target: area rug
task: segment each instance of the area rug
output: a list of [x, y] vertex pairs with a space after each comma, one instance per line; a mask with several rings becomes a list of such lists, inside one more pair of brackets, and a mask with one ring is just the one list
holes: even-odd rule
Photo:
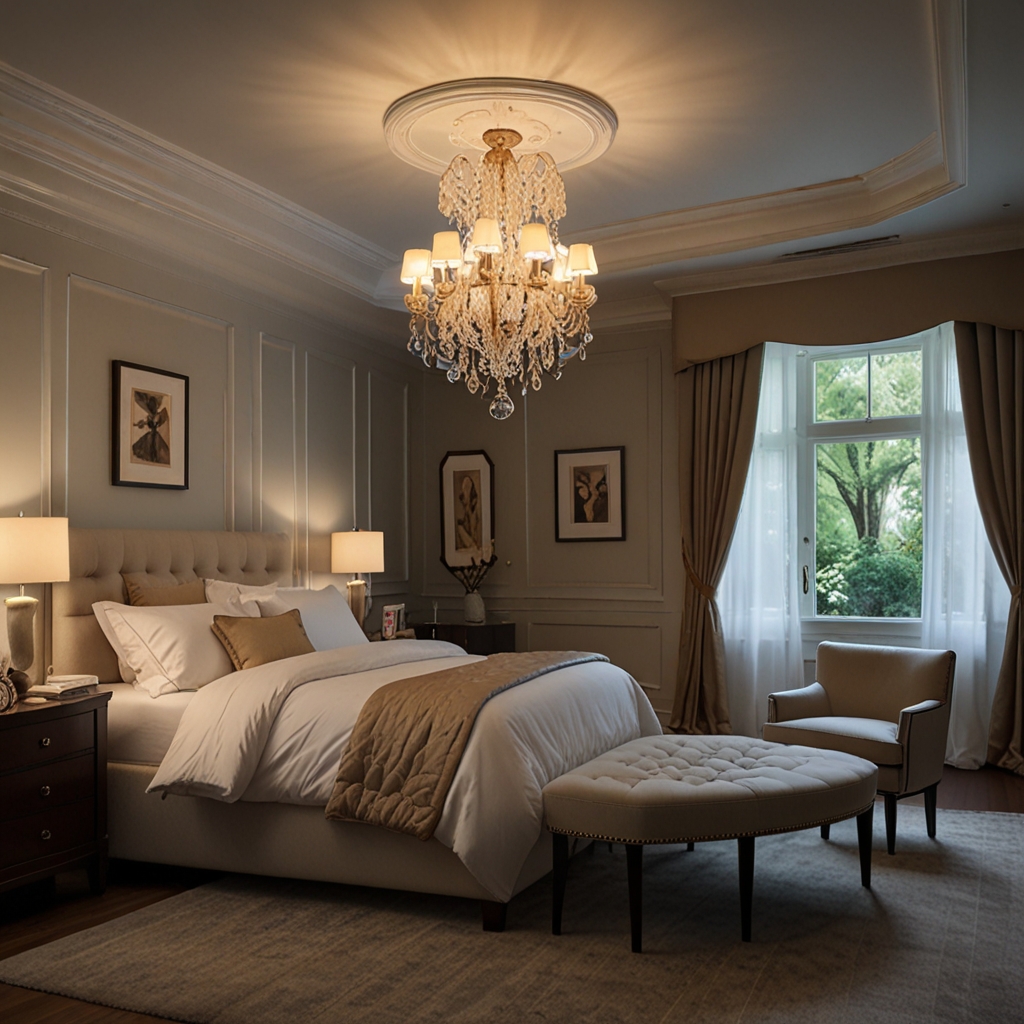
[[877, 1024], [1008, 1022], [1024, 1020], [1024, 815], [940, 811], [938, 839], [927, 839], [922, 808], [900, 808], [897, 856], [887, 857], [877, 816], [872, 890], [860, 886], [854, 822], [833, 826], [829, 843], [811, 831], [757, 840], [752, 943], [740, 942], [736, 843], [699, 844], [691, 854], [676, 846], [646, 848], [644, 953], [630, 953], [624, 849], [603, 844], [571, 861], [562, 937], [550, 935], [550, 881], [543, 880], [512, 900], [506, 933], [483, 933], [477, 904], [465, 900], [293, 881], [231, 876], [0, 962], [0, 981], [119, 1008], [203, 1024], [474, 1022], [652, 1022], [675, 1024], [871, 1022]]

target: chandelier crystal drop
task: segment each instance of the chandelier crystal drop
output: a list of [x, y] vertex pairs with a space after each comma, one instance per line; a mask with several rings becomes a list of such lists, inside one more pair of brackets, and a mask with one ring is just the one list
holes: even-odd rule
[[596, 300], [596, 291], [585, 279], [598, 273], [592, 246], [585, 244], [561, 245], [558, 236], [558, 222], [566, 213], [564, 183], [551, 156], [542, 152], [515, 157], [511, 150], [523, 140], [519, 132], [495, 127], [482, 135], [489, 148], [475, 167], [465, 155], [456, 156], [440, 179], [439, 209], [458, 230], [436, 233], [431, 250], [413, 249], [405, 252], [401, 277], [413, 289], [404, 299], [411, 316], [409, 350], [420, 356], [427, 366], [446, 369], [449, 382], [463, 381], [471, 393], [487, 393], [493, 381], [496, 392], [488, 410], [495, 419], [504, 420], [514, 412], [509, 386], [540, 390], [544, 372], [560, 378], [562, 365], [578, 353], [582, 361], [590, 341], [589, 310]]

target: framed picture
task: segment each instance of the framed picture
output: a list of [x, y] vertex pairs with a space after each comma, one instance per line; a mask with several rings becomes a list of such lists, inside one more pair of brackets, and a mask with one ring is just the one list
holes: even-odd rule
[[188, 489], [189, 433], [189, 377], [180, 374], [116, 360], [112, 364], [112, 484], [122, 486]]
[[556, 541], [625, 541], [624, 474], [624, 446], [610, 448], [555, 451]]
[[493, 556], [494, 520], [494, 484], [493, 463], [484, 451], [447, 452], [440, 465], [442, 550], [441, 560], [449, 568], [466, 567], [491, 561]]
[[397, 633], [405, 629], [405, 603], [393, 605], [385, 605], [382, 610], [382, 622], [381, 635], [384, 640], [394, 639]]

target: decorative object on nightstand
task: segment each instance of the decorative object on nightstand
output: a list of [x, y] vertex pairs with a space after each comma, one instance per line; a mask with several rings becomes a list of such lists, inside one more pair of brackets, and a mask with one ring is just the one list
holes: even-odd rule
[[0, 519], [0, 584], [19, 584], [21, 591], [20, 596], [5, 599], [10, 650], [10, 670], [7, 674], [20, 695], [31, 685], [27, 674], [35, 659], [33, 627], [38, 600], [23, 593], [25, 585], [69, 580], [68, 519], [55, 517], [21, 517]]
[[486, 655], [515, 651], [515, 622], [467, 623], [452, 623], [430, 622], [416, 624], [414, 628], [417, 639], [439, 640], [454, 643], [464, 648], [469, 654]]
[[[350, 531], [331, 533], [331, 573], [369, 574], [384, 571], [384, 533], [379, 531], [354, 530]], [[354, 615], [361, 628], [369, 609], [367, 580], [357, 578], [348, 582], [348, 600]]]
[[0, 872], [0, 891], [43, 878], [69, 868], [86, 866], [93, 892], [102, 892], [106, 883], [107, 857], [107, 707], [111, 694], [106, 692], [83, 697], [35, 704], [20, 703], [0, 716]]
[[465, 587], [464, 615], [467, 622], [484, 623], [487, 610], [478, 589], [491, 566], [496, 562], [494, 539], [494, 465], [485, 451], [447, 452], [440, 465], [442, 544], [441, 562]]

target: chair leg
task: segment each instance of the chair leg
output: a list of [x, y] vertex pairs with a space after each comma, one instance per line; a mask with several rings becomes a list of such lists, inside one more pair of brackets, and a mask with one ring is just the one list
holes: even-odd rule
[[751, 942], [751, 921], [755, 844], [755, 838], [751, 836], [738, 837], [739, 880], [740, 886], [741, 918], [741, 936], [743, 942]]
[[871, 861], [872, 851], [874, 802], [867, 810], [857, 817], [857, 827], [862, 883], [864, 887], [870, 888], [871, 878]]
[[687, 852], [693, 852], [695, 847], [695, 846], [694, 842], [689, 842], [687, 845]]
[[633, 953], [640, 953], [642, 949], [642, 872], [643, 844], [627, 844], [626, 848], [631, 934], [631, 948]]
[[937, 783], [924, 790], [924, 796], [927, 832], [929, 838], [935, 839], [936, 833], [936, 817]]
[[887, 851], [889, 855], [895, 855], [897, 812], [897, 796], [894, 794], [886, 793], [884, 796], [884, 804], [886, 832]]
[[567, 879], [569, 856], [568, 835], [552, 833], [553, 855], [553, 887], [552, 910], [552, 935], [560, 935], [564, 897]]
[[820, 832], [822, 840], [829, 840], [830, 836], [830, 824], [824, 824], [820, 826]]

